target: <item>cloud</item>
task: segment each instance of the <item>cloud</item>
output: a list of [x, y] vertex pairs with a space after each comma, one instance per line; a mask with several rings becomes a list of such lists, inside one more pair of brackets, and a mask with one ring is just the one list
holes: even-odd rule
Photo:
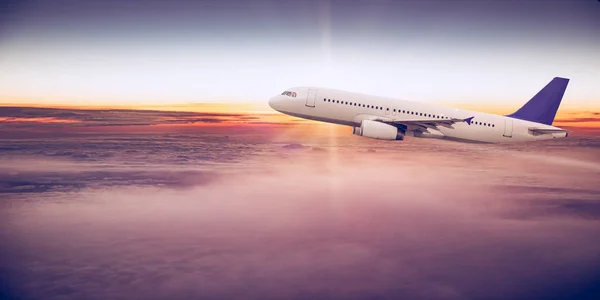
[[[170, 135], [154, 143], [151, 139], [110, 144], [107, 149], [136, 150], [130, 154], [116, 154], [98, 161], [74, 158], [72, 153], [65, 156], [39, 156], [38, 160], [3, 161], [3, 183], [11, 178], [38, 183], [53, 180], [70, 188], [10, 194], [0, 215], [2, 220], [0, 273], [9, 283], [5, 295], [50, 299], [69, 298], [104, 299], [118, 296], [130, 299], [202, 298], [207, 299], [245, 298], [350, 299], [380, 298], [391, 299], [483, 299], [580, 298], [598, 296], [599, 250], [600, 193], [593, 177], [597, 170], [576, 162], [585, 158], [575, 146], [551, 155], [566, 156], [573, 152], [580, 153], [570, 160], [537, 159], [539, 148], [511, 148], [419, 140], [408, 144], [342, 139], [322, 153], [313, 151], [304, 141], [301, 148], [289, 152], [277, 143], [248, 145], [238, 143], [240, 136], [233, 136], [226, 142], [215, 140], [205, 146], [202, 154], [243, 152], [234, 164], [201, 164], [186, 157], [186, 164], [176, 164], [176, 156], [163, 157], [207, 140], [202, 136]], [[69, 144], [74, 154], [102, 145], [92, 144], [79, 149]], [[547, 142], [545, 151], [564, 149]], [[377, 153], [363, 153], [365, 147], [375, 149]], [[139, 165], [150, 152], [153, 158]], [[196, 147], [184, 155], [190, 157]]]
[[584, 117], [583, 118], [579, 118], [561, 119], [556, 119], [555, 122], [560, 123], [577, 123], [584, 122], [582, 123], [589, 122], [600, 122], [600, 118]]
[[258, 117], [239, 113], [188, 112], [155, 111], [149, 110], [133, 110], [111, 109], [85, 110], [48, 108], [10, 107], [0, 107], [0, 123], [3, 127], [8, 128], [44, 127], [59, 126], [121, 126], [175, 124], [213, 123], [230, 122], [239, 122], [258, 119]]
[[0, 194], [13, 193], [33, 193], [56, 192], [67, 192], [87, 188], [95, 188], [107, 186], [113, 187], [120, 186], [127, 186], [133, 183], [137, 186], [161, 186], [169, 188], [182, 188], [196, 186], [201, 184], [210, 182], [218, 178], [218, 175], [197, 170], [179, 170], [175, 172], [167, 169], [157, 169], [153, 171], [147, 170], [135, 171], [131, 170], [127, 171], [121, 170], [92, 170], [72, 172], [58, 172], [54, 171], [6, 173], [0, 174]]

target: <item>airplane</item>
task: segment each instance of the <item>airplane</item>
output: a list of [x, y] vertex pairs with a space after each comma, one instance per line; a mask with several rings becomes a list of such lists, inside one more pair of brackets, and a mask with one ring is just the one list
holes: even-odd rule
[[319, 87], [296, 87], [288, 89], [269, 100], [270, 107], [279, 112], [301, 118], [353, 127], [353, 135], [382, 140], [402, 140], [406, 137], [434, 138], [473, 143], [502, 143], [536, 141], [568, 137], [568, 131], [551, 125], [552, 124], [569, 81], [567, 78], [555, 77], [523, 106], [513, 113], [505, 116], [408, 101], [392, 98], [369, 95]]

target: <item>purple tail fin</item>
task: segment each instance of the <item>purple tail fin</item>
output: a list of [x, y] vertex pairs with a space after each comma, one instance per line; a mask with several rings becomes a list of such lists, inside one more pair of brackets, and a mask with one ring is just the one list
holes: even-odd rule
[[512, 114], [508, 115], [508, 117], [550, 125], [552, 124], [569, 81], [567, 78], [556, 77], [551, 81], [522, 107]]

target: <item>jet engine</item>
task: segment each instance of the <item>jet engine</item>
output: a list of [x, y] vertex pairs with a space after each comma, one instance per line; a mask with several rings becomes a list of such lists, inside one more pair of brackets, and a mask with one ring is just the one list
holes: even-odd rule
[[369, 120], [363, 120], [360, 127], [354, 127], [353, 134], [370, 138], [386, 140], [403, 140], [404, 135], [402, 131], [398, 130], [398, 128], [392, 125], [387, 124], [380, 122]]

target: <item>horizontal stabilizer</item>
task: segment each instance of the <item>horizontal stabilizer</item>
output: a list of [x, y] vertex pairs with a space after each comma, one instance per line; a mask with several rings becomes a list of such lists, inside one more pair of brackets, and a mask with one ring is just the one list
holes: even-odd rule
[[539, 128], [532, 127], [528, 128], [529, 133], [535, 136], [548, 134], [552, 135], [560, 133], [564, 133], [564, 137], [568, 136], [569, 131], [563, 129], [557, 128]]
[[533, 133], [544, 134], [551, 133], [555, 133], [568, 132], [567, 130], [556, 128], [555, 129], [549, 128], [536, 128], [532, 127], [527, 129]]

